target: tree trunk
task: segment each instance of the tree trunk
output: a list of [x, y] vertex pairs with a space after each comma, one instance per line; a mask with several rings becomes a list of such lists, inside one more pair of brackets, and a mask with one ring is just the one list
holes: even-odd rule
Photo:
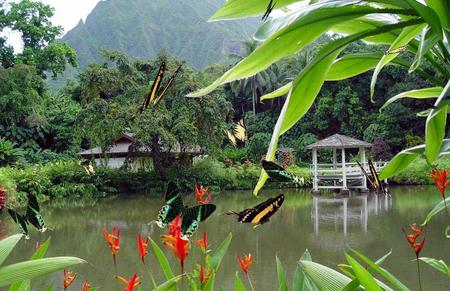
[[151, 145], [151, 151], [153, 163], [155, 170], [163, 180], [165, 179], [162, 155], [159, 145], [159, 135], [154, 135], [156, 136], [152, 136]]

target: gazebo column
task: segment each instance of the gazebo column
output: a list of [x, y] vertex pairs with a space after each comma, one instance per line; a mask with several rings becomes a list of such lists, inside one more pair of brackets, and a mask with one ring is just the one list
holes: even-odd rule
[[[337, 168], [337, 149], [335, 148], [333, 148], [333, 169], [336, 170]], [[337, 186], [337, 182], [338, 181], [334, 180], [333, 181], [334, 186]]]
[[314, 148], [312, 150], [313, 169], [313, 191], [312, 191], [314, 195], [318, 195], [320, 194], [318, 186], [318, 165], [317, 150], [318, 149]]
[[341, 194], [344, 195], [348, 195], [349, 193], [349, 191], [347, 185], [346, 165], [345, 159], [346, 160], [345, 152], [345, 148], [342, 148], [342, 183], [343, 187], [341, 191]]
[[[365, 169], [366, 164], [365, 149], [364, 147], [360, 147], [359, 149], [360, 153], [360, 160], [361, 164]], [[367, 179], [365, 175], [364, 175], [361, 170], [362, 180], [362, 187], [363, 187], [361, 191], [364, 192], [369, 192], [369, 191], [367, 187]]]

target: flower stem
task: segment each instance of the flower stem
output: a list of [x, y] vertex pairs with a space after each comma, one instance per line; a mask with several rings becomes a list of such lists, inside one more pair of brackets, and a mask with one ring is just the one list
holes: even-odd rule
[[254, 288], [252, 282], [248, 273], [246, 273], [247, 278], [252, 291], [254, 291]]
[[416, 260], [417, 264], [418, 277], [419, 283], [419, 290], [422, 291], [421, 277], [420, 270], [420, 264], [418, 256]]

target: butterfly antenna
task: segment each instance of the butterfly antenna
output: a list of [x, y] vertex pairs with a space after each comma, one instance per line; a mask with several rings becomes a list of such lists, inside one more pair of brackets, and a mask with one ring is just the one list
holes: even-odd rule
[[228, 211], [219, 215], [222, 215], [220, 216], [227, 215], [237, 215], [237, 216], [240, 214], [234, 211]]
[[148, 221], [147, 225], [151, 225], [156, 224], [156, 220], [153, 220], [149, 222]]

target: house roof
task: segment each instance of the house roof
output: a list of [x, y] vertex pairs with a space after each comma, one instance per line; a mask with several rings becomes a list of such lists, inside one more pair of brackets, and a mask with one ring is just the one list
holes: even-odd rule
[[372, 144], [368, 143], [367, 142], [350, 137], [343, 135], [337, 134], [335, 134], [331, 136], [306, 146], [307, 149], [330, 148], [358, 148], [363, 147], [368, 148], [372, 146]]
[[[135, 141], [134, 134], [130, 133], [124, 133], [118, 138], [116, 140], [112, 146], [111, 146], [103, 153], [101, 147], [96, 147], [86, 150], [80, 152], [79, 154], [82, 156], [100, 156], [104, 154], [108, 156], [127, 156], [131, 154], [138, 155], [146, 155], [151, 153], [150, 149], [145, 146], [140, 147], [134, 150], [135, 151], [130, 151], [130, 147]], [[180, 152], [195, 154], [202, 154], [202, 150], [200, 146], [197, 146], [193, 148], [187, 148], [182, 151], [180, 143], [177, 142], [170, 150], [171, 153], [182, 153]]]

